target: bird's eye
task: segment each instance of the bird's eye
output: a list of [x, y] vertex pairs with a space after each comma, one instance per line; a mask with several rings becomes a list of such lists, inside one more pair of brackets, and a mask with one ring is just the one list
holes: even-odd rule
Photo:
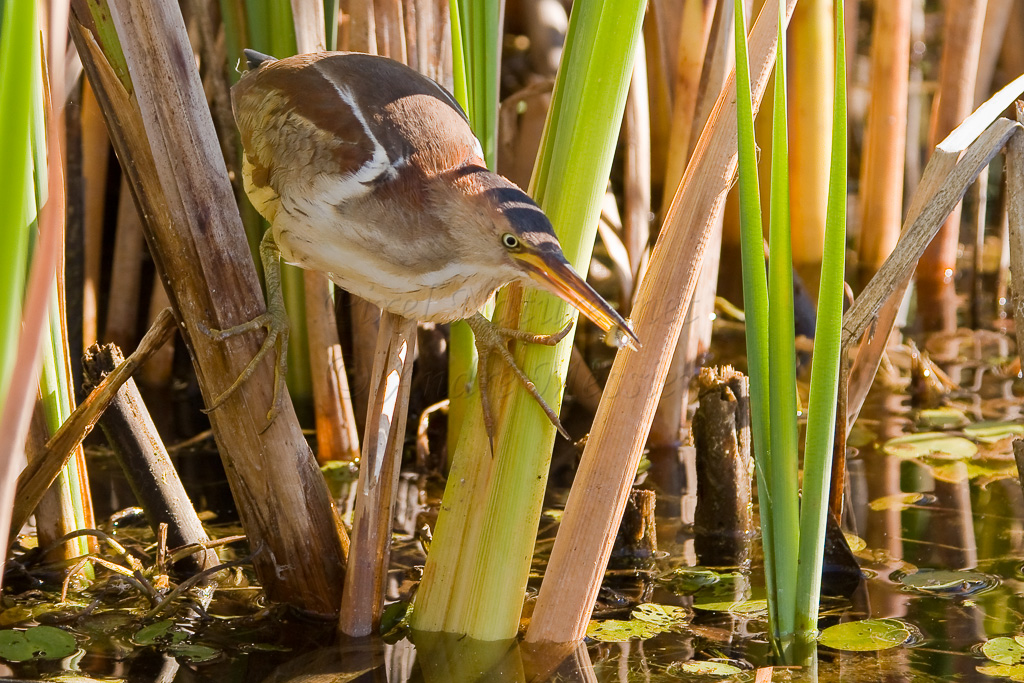
[[506, 233], [502, 235], [502, 242], [504, 246], [508, 249], [515, 249], [520, 246], [520, 242], [518, 238], [514, 235], [510, 233]]

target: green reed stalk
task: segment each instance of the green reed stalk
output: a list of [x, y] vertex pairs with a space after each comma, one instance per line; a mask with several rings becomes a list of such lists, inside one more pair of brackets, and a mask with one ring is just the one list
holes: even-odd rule
[[836, 418], [843, 308], [846, 235], [847, 164], [847, 115], [845, 53], [844, 2], [837, 0], [835, 4], [835, 82], [830, 174], [824, 250], [818, 304], [804, 452], [803, 490], [800, 514], [800, 561], [797, 587], [796, 626], [798, 638], [812, 640], [816, 633], [820, 595], [820, 587]]
[[738, 133], [738, 190], [741, 234], [740, 239], [748, 373], [750, 388], [752, 444], [756, 462], [759, 507], [770, 622], [775, 624], [778, 602], [776, 591], [773, 508], [771, 504], [770, 421], [766, 407], [770, 405], [768, 379], [769, 375], [768, 330], [769, 311], [767, 278], [764, 258], [762, 217], [746, 35], [742, 0], [734, 0]]
[[[23, 195], [20, 210], [23, 222], [18, 229], [22, 239], [21, 264], [13, 270], [22, 278], [10, 293], [18, 297], [18, 310], [23, 292], [26, 264], [33, 246], [32, 242], [38, 210], [47, 200], [47, 171], [43, 71], [38, 30], [31, 24], [26, 34], [31, 47], [18, 68], [28, 90], [16, 111], [16, 116], [25, 116], [28, 128], [14, 134], [25, 134], [28, 147], [20, 158], [24, 160]], [[49, 342], [44, 344], [42, 356], [43, 371], [39, 380], [41, 403], [48, 431], [52, 435], [71, 414], [73, 394], [63, 297], [55, 289], [49, 304], [49, 334], [43, 337]], [[59, 501], [59, 520], [49, 520], [49, 528], [57, 534], [92, 526], [92, 516], [85, 474], [80, 468], [84, 461], [73, 457], [63, 469], [51, 490], [55, 491]], [[83, 555], [89, 552], [89, 542], [83, 537], [68, 543], [70, 555]], [[17, 15], [5, 13], [14, 22]]]
[[324, 0], [325, 34], [325, 43], [326, 49], [332, 51], [337, 50], [338, 34], [338, 26], [339, 0]]
[[0, 185], [0, 305], [0, 412], [4, 407], [12, 371], [16, 362], [21, 321], [23, 291], [28, 261], [29, 227], [34, 219], [35, 201], [32, 194], [32, 176], [30, 139], [33, 98], [32, 73], [23, 66], [31, 61], [30, 54], [39, 47], [35, 25], [35, 3], [5, 0], [0, 18], [0, 158], [7, 160], [11, 171]]
[[[736, 23], [741, 239], [747, 331], [748, 368], [751, 387], [752, 439], [756, 458], [771, 638], [775, 649], [784, 662], [796, 657], [796, 645], [813, 640], [817, 619], [838, 378], [844, 271], [846, 178], [845, 74], [841, 3], [837, 4], [836, 86], [825, 259], [823, 263], [805, 453], [803, 505], [798, 492], [798, 445], [791, 245], [789, 229], [789, 204], [785, 69], [785, 18], [780, 7], [773, 116], [769, 264], [766, 284], [754, 135], [745, 36], [740, 0], [736, 0]], [[769, 318], [776, 327], [775, 334], [769, 334]]]
[[[467, 113], [474, 133], [481, 142], [487, 167], [496, 171], [498, 91], [503, 2], [494, 1], [484, 3], [450, 0], [450, 13], [453, 59], [453, 70], [456, 99]], [[448, 452], [455, 454], [472, 393], [476, 392], [477, 356], [473, 335], [465, 321], [455, 321], [450, 326], [449, 351], [449, 385]], [[490, 316], [494, 304], [489, 304], [483, 315]]]
[[770, 319], [777, 333], [769, 335], [770, 455], [774, 533], [773, 538], [776, 569], [777, 619], [775, 632], [784, 653], [789, 646], [795, 626], [795, 608], [799, 519], [798, 484], [798, 442], [793, 297], [793, 271], [789, 203], [788, 124], [787, 120], [785, 16], [780, 4], [778, 49], [776, 59], [773, 119], [768, 278]]

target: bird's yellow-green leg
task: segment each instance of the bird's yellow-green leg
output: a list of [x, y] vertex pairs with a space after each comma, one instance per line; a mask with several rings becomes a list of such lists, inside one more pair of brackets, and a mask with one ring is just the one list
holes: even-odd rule
[[213, 339], [219, 341], [240, 334], [266, 328], [267, 334], [259, 350], [230, 387], [214, 399], [206, 412], [212, 412], [218, 408], [246, 381], [251, 377], [258, 365], [269, 352], [276, 347], [277, 355], [274, 380], [274, 399], [267, 416], [269, 426], [277, 416], [285, 387], [284, 383], [287, 367], [287, 348], [290, 326], [281, 286], [280, 252], [273, 237], [272, 230], [268, 229], [261, 241], [259, 250], [264, 270], [266, 286], [267, 312], [247, 322], [223, 330], [209, 329], [201, 326], [201, 330]]
[[525, 331], [500, 327], [479, 313], [465, 319], [473, 332], [478, 355], [478, 373], [480, 393], [485, 427], [493, 448], [494, 423], [488, 396], [488, 361], [493, 353], [497, 353], [507, 364], [522, 383], [529, 394], [535, 399], [550, 421], [564, 438], [570, 439], [569, 435], [562, 425], [556, 413], [541, 396], [535, 385], [518, 366], [507, 345], [508, 340], [513, 339], [526, 342], [554, 346], [564, 338], [572, 328], [572, 321], [556, 334], [532, 334]]

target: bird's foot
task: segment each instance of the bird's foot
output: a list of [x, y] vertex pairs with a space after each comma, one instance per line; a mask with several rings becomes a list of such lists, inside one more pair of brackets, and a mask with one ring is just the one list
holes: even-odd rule
[[507, 345], [509, 339], [552, 346], [560, 342], [572, 328], [572, 322], [555, 334], [534, 334], [519, 330], [500, 327], [478, 313], [466, 320], [473, 332], [478, 355], [478, 376], [485, 427], [493, 450], [494, 420], [491, 412], [488, 394], [488, 362], [492, 354], [496, 353], [503, 359], [544, 412], [550, 421], [564, 438], [570, 439], [569, 434], [562, 425], [557, 414], [542, 397], [535, 385], [516, 363], [514, 358]]
[[289, 320], [280, 286], [279, 252], [268, 229], [260, 245], [267, 286], [267, 311], [247, 322], [222, 330], [209, 328], [199, 322], [199, 330], [215, 341], [222, 341], [230, 337], [262, 329], [266, 329], [266, 336], [260, 348], [252, 359], [229, 387], [213, 399], [205, 413], [211, 413], [223, 405], [254, 373], [259, 364], [275, 348], [277, 355], [275, 366], [273, 400], [267, 415], [267, 423], [263, 431], [272, 424], [279, 412], [285, 390], [285, 379], [287, 371], [287, 348], [290, 330]]

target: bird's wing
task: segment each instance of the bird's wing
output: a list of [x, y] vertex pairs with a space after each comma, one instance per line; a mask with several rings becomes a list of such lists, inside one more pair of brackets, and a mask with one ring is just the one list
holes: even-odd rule
[[382, 182], [395, 179], [405, 169], [432, 176], [482, 157], [465, 115], [451, 96], [433, 81], [392, 60], [369, 55], [338, 53], [317, 53], [268, 62], [245, 75], [233, 90], [233, 104], [253, 188], [272, 187], [280, 194], [282, 183], [315, 181], [323, 199], [337, 204], [363, 195]]
[[364, 115], [346, 90], [335, 87], [316, 67], [316, 55], [301, 55], [296, 57], [274, 61], [246, 74], [233, 89], [233, 106], [245, 153], [250, 185], [257, 190], [269, 186], [282, 193], [284, 184], [330, 178], [332, 183], [331, 200], [342, 201], [365, 192], [368, 184], [391, 171], [392, 164], [384, 147], [369, 129]]

